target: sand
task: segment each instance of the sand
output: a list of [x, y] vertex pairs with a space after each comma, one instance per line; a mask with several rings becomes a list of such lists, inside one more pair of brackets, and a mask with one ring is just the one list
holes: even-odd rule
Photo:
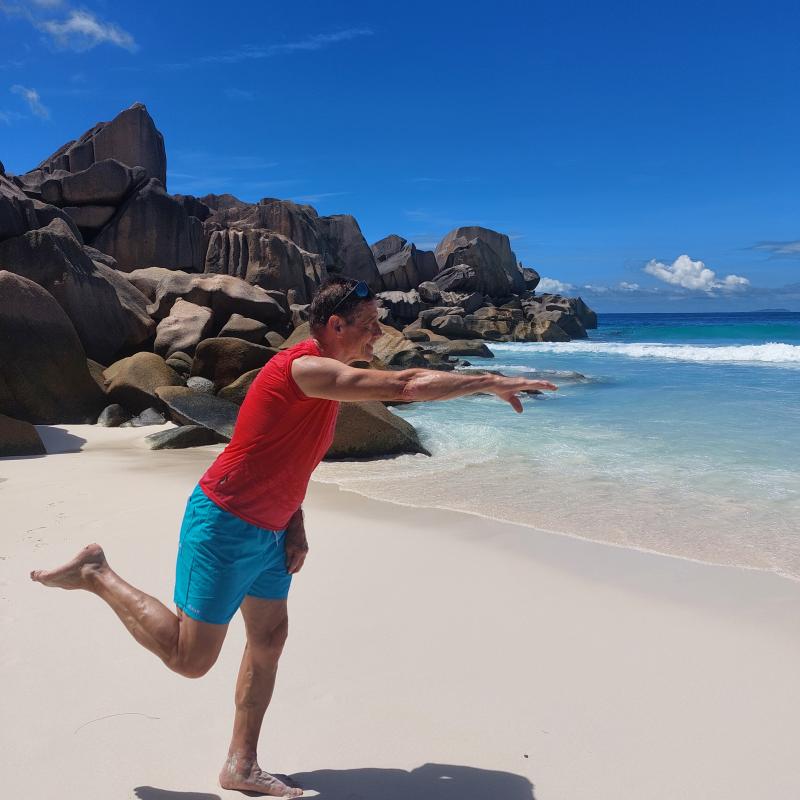
[[[293, 774], [309, 791], [329, 800], [424, 798], [432, 800], [607, 800], [800, 798], [799, 585], [774, 575], [699, 564], [587, 542], [468, 515], [379, 503], [329, 485], [312, 484], [306, 504], [311, 553], [290, 594], [290, 635], [262, 738], [259, 759], [266, 770]], [[47, 589], [28, 580], [31, 568], [57, 566], [88, 541], [102, 542], [112, 565], [130, 581], [170, 604], [178, 526], [187, 495], [219, 447], [150, 453], [141, 441], [150, 430], [74, 426], [42, 428], [50, 456], [0, 460], [0, 595], [2, 702], [2, 796], [54, 800], [213, 800], [244, 795], [219, 789], [216, 779], [227, 745], [233, 713], [233, 687], [243, 644], [242, 620], [236, 617], [216, 667], [200, 681], [178, 677], [136, 644], [106, 606], [91, 594]]]

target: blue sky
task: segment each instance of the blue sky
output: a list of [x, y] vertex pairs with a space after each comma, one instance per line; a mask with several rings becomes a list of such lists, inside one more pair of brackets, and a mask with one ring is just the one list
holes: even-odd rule
[[744, 310], [777, 306], [800, 310], [800, 51], [797, 42], [800, 7], [790, 2], [747, 3], [465, 2], [235, 3], [227, 17], [218, 3], [0, 0], [0, 157], [9, 173], [25, 172], [66, 141], [138, 100], [146, 104], [167, 142], [169, 191], [196, 194], [230, 192], [251, 202], [267, 195], [311, 203], [323, 214], [353, 213], [370, 243], [393, 232], [428, 248], [457, 224], [479, 224], [506, 232], [519, 258], [570, 293], [579, 293], [600, 311]]

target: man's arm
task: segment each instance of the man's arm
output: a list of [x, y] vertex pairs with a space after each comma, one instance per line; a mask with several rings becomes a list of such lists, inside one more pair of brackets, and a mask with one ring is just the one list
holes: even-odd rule
[[511, 404], [518, 413], [522, 413], [522, 406], [517, 394], [525, 391], [558, 389], [550, 382], [489, 375], [466, 375], [427, 369], [410, 369], [398, 371], [353, 368], [329, 358], [306, 356], [292, 362], [292, 375], [299, 387], [307, 396], [342, 401], [359, 401], [370, 400], [411, 402], [449, 399], [482, 392], [493, 394]]

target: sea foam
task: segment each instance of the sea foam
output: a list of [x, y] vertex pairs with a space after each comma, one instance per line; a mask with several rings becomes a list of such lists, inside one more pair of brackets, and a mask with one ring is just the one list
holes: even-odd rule
[[717, 346], [689, 345], [674, 345], [659, 343], [621, 343], [578, 341], [560, 343], [493, 343], [489, 346], [495, 353], [510, 352], [569, 354], [604, 354], [643, 359], [648, 358], [704, 363], [736, 363], [800, 365], [800, 346], [781, 343], [769, 343], [757, 345]]

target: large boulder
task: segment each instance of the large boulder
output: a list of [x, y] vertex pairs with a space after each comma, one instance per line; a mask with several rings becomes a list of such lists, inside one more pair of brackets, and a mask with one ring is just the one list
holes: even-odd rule
[[136, 190], [123, 204], [112, 219], [91, 242], [93, 246], [115, 258], [120, 270], [127, 271], [143, 267], [156, 266], [185, 270], [189, 272], [203, 272], [206, 246], [203, 224], [199, 219], [188, 214], [183, 204], [166, 193], [164, 186], [158, 179], [152, 178]]
[[364, 238], [356, 219], [351, 215], [333, 215], [318, 218], [317, 226], [324, 244], [327, 257], [326, 266], [328, 271], [365, 281], [375, 291], [382, 289], [381, 280], [372, 251]]
[[[232, 314], [230, 318], [218, 333], [218, 337], [231, 337], [245, 340], [257, 344], [265, 344], [265, 337], [268, 332], [268, 326], [265, 324], [256, 320], [245, 317], [239, 314]], [[282, 336], [279, 345], [283, 341]]]
[[333, 442], [325, 457], [327, 459], [362, 458], [409, 453], [431, 454], [420, 442], [416, 431], [411, 424], [389, 411], [381, 402], [375, 401], [365, 402], [345, 402], [341, 403]]
[[201, 376], [213, 381], [216, 391], [232, 383], [238, 378], [251, 370], [263, 367], [277, 352], [276, 350], [239, 339], [223, 337], [207, 339], [200, 343], [196, 349], [191, 372], [192, 376]]
[[319, 285], [329, 277], [321, 256], [304, 250], [283, 235], [262, 229], [238, 230], [230, 229], [211, 232], [205, 262], [205, 273], [231, 275], [244, 280], [249, 284], [263, 288], [283, 291], [294, 290], [296, 302], [308, 303]]
[[[511, 249], [508, 236], [480, 226], [463, 226], [450, 231], [437, 245], [435, 256], [440, 270], [460, 264], [468, 264], [475, 267], [480, 272], [488, 272], [484, 279], [494, 284], [499, 279], [495, 274], [498, 269], [506, 275], [511, 291], [519, 293], [525, 291], [525, 283], [515, 255]], [[488, 295], [499, 297], [503, 294], [485, 291]], [[480, 288], [469, 289], [475, 291], [482, 291]]]
[[154, 351], [165, 359], [179, 351], [192, 355], [199, 343], [209, 335], [213, 321], [212, 311], [208, 308], [191, 303], [179, 298], [173, 305], [168, 316], [161, 320], [158, 324], [154, 346]]
[[558, 342], [569, 341], [570, 337], [556, 321], [541, 316], [537, 316], [518, 323], [513, 331], [512, 339], [516, 341], [543, 342]]
[[524, 286], [527, 291], [534, 291], [539, 284], [541, 279], [539, 273], [535, 270], [531, 268], [523, 267], [522, 270]]
[[134, 348], [149, 339], [154, 334], [154, 324], [148, 315], [146, 298], [116, 271], [99, 262], [94, 262], [88, 257], [68, 226], [60, 219], [55, 219], [47, 226], [0, 243], [0, 267], [23, 276], [39, 284], [54, 296], [71, 320], [89, 357], [106, 364], [122, 350]]
[[377, 264], [379, 265], [398, 253], [406, 246], [407, 240], [395, 234], [392, 234], [374, 243], [370, 247]]
[[184, 387], [173, 387], [161, 387], [158, 391], [159, 398], [167, 408], [171, 419], [181, 425], [199, 425], [213, 431], [228, 442], [232, 437], [240, 406], [221, 398]]
[[245, 373], [238, 378], [232, 383], [219, 390], [217, 397], [234, 403], [240, 407], [243, 403], [246, 395], [262, 368], [256, 368]]
[[59, 170], [75, 173], [85, 170], [95, 163], [108, 159], [114, 159], [129, 167], [142, 167], [148, 177], [157, 179], [166, 186], [166, 156], [163, 138], [143, 104], [136, 103], [115, 117], [112, 121], [99, 123], [76, 140], [67, 143], [41, 163], [36, 169], [47, 175]]
[[14, 419], [0, 413], [0, 458], [20, 456], [33, 456], [46, 454], [46, 449], [35, 427], [31, 423]]
[[379, 293], [377, 296], [382, 306], [389, 309], [394, 319], [401, 323], [407, 323], [416, 319], [423, 308], [421, 302], [420, 295], [415, 289], [408, 291], [387, 291]]
[[414, 244], [406, 244], [397, 252], [377, 262], [378, 271], [381, 277], [382, 286], [385, 291], [399, 290], [403, 292], [414, 289], [422, 283], [433, 280], [439, 270], [433, 253], [429, 251], [418, 251]]
[[437, 274], [433, 281], [442, 292], [477, 293], [494, 298], [507, 296], [511, 290], [511, 283], [506, 274], [491, 256], [483, 257], [489, 250], [488, 246], [476, 238], [466, 246], [459, 249], [450, 257], [464, 259], [455, 263], [450, 263]]
[[0, 412], [19, 420], [40, 424], [77, 423], [94, 422], [106, 402], [103, 394], [89, 372], [84, 349], [72, 324], [64, 311], [47, 291], [31, 280], [7, 271], [0, 271]]
[[425, 353], [435, 353], [443, 356], [452, 357], [458, 356], [469, 357], [494, 358], [493, 354], [486, 344], [480, 341], [474, 340], [453, 340], [444, 342], [440, 341], [433, 341], [427, 344], [423, 343], [421, 346]]
[[416, 352], [415, 344], [410, 341], [400, 332], [389, 326], [379, 323], [383, 335], [376, 341], [373, 347], [373, 356], [386, 366], [392, 366], [398, 361], [399, 354], [407, 352]]
[[149, 308], [150, 313], [157, 321], [168, 315], [176, 300], [180, 298], [211, 309], [214, 315], [214, 330], [219, 330], [234, 313], [268, 324], [273, 330], [280, 330], [286, 327], [289, 319], [289, 311], [285, 296], [281, 293], [251, 286], [241, 279], [225, 275], [191, 275], [178, 271], [164, 276], [157, 285], [153, 302]]
[[138, 413], [150, 407], [160, 408], [161, 406], [156, 390], [164, 386], [182, 386], [183, 381], [179, 375], [167, 365], [162, 357], [154, 353], [140, 352], [114, 363], [104, 371], [108, 398], [134, 413]]

